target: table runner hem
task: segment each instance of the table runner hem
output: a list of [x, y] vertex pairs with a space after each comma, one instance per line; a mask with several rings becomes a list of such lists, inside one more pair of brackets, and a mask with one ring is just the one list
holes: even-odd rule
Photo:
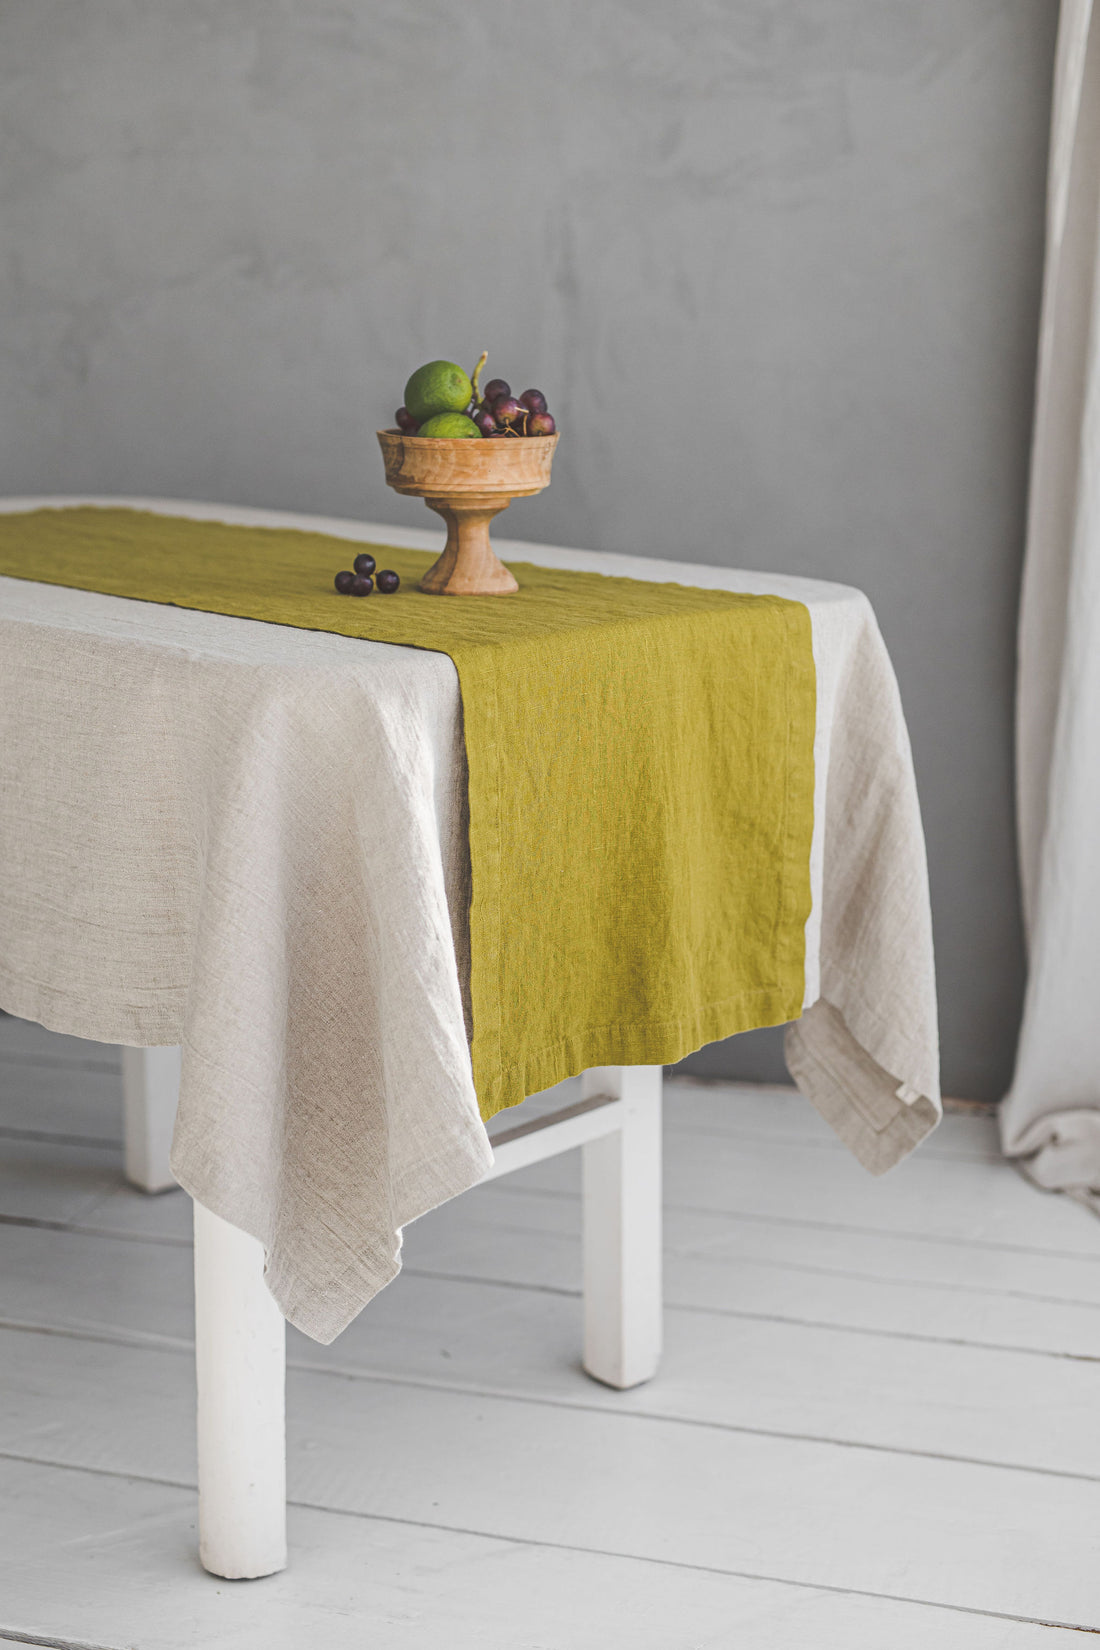
[[765, 987], [748, 990], [716, 1004], [706, 1005], [688, 1020], [631, 1023], [589, 1028], [579, 1035], [569, 1036], [503, 1069], [486, 1092], [478, 1096], [482, 1119], [487, 1122], [501, 1111], [595, 1065], [672, 1065], [705, 1045], [751, 1029], [784, 1024], [798, 1017], [802, 1008], [800, 988]]

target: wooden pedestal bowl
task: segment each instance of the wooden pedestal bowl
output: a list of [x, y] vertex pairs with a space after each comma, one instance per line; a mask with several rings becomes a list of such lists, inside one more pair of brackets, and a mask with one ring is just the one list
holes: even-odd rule
[[420, 438], [394, 430], [377, 431], [384, 460], [387, 483], [399, 493], [419, 497], [447, 523], [447, 540], [442, 554], [421, 580], [420, 589], [431, 594], [502, 595], [518, 590], [517, 582], [489, 545], [489, 522], [515, 498], [537, 494], [548, 485], [558, 436], [451, 439]]

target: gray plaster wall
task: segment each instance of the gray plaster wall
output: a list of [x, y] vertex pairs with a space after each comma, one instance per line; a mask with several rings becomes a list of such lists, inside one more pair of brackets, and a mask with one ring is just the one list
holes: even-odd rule
[[[160, 493], [419, 523], [421, 510], [384, 489], [372, 431], [391, 416], [410, 368], [440, 354], [469, 362], [488, 346], [491, 371], [545, 388], [566, 432], [549, 493], [514, 508], [507, 531], [532, 539], [822, 575], [867, 589], [895, 659], [911, 728], [930, 848], [947, 1091], [995, 1098], [1009, 1074], [1023, 978], [1011, 804], [1011, 692], [1038, 295], [1055, 0], [358, 0], [0, 0], [0, 491]], [[694, 1070], [761, 1076], [777, 1069], [775, 1034], [744, 1038], [694, 1057]]]

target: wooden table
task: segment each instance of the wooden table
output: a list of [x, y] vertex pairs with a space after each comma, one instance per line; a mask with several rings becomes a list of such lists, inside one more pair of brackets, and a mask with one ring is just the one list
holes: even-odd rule
[[[263, 1281], [264, 1253], [260, 1243], [197, 1202], [194, 1210], [201, 1557], [208, 1571], [233, 1579], [271, 1574], [286, 1563], [283, 1317]], [[503, 1117], [493, 1137], [492, 1179], [578, 1146], [583, 1148], [584, 1368], [594, 1379], [623, 1390], [649, 1379], [657, 1370], [661, 1341], [661, 1068], [599, 1067], [584, 1073], [581, 1101], [556, 1114], [513, 1124]], [[896, 1004], [926, 999], [932, 983], [930, 938], [920, 900], [924, 867], [910, 760], [892, 675], [866, 599], [857, 592], [804, 580], [685, 567], [685, 580], [784, 594], [806, 602], [814, 616], [819, 708], [815, 760], [820, 774], [828, 774], [833, 722], [852, 721], [871, 688], [886, 708], [865, 772], [852, 765], [850, 744], [831, 796], [844, 810], [846, 782], [863, 798], [870, 782], [878, 787], [866, 842], [850, 829], [841, 838], [845, 887], [858, 875], [866, 886], [867, 917], [859, 938], [873, 962], [878, 937], [898, 862], [875, 866], [884, 821], [898, 821], [910, 879], [918, 896], [906, 928], [891, 911], [888, 944], [912, 968], [913, 988], [887, 1000], [888, 1012], [904, 1017]], [[127, 1177], [151, 1192], [173, 1183], [167, 1160], [180, 1073], [179, 1049], [133, 1047], [124, 1052]], [[824, 785], [817, 798], [811, 868], [815, 904], [806, 930], [806, 1010], [821, 1002], [824, 951], [832, 936], [823, 937]], [[78, 502], [153, 506], [164, 511], [339, 531], [346, 524], [160, 501], [91, 499]], [[655, 565], [526, 545], [526, 558], [567, 566], [612, 562], [631, 576], [670, 577]], [[915, 1068], [893, 1066], [907, 1094], [893, 1096], [890, 1071], [876, 1103], [903, 1115], [925, 1093], [939, 1106], [934, 1085], [912, 1088], [924, 1078]], [[350, 536], [434, 549], [439, 541], [426, 533], [358, 523]], [[826, 1114], [859, 1155], [864, 1105], [854, 1104], [850, 1117]], [[927, 1020], [916, 1014], [906, 1035], [927, 1069]], [[843, 971], [831, 957], [835, 1001], [846, 1012]], [[8, 509], [77, 500], [10, 500]], [[96, 1032], [57, 1024], [55, 1028], [93, 1036]], [[888, 1126], [877, 1118], [876, 1141]]]

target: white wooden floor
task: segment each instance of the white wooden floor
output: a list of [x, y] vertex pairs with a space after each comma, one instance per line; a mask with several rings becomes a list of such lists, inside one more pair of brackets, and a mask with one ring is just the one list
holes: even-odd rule
[[291, 1570], [262, 1583], [223, 1583], [202, 1574], [195, 1559], [189, 1204], [181, 1192], [146, 1199], [120, 1181], [118, 1052], [0, 1020], [0, 1642], [125, 1650], [774, 1650], [1056, 1650], [1100, 1629], [1100, 1223], [1073, 1204], [1034, 1192], [998, 1159], [991, 1119], [955, 1115], [917, 1156], [880, 1182], [866, 1176], [793, 1093], [671, 1083], [667, 1109], [667, 1355], [659, 1380], [625, 1395], [596, 1386], [579, 1371], [578, 1164], [569, 1156], [473, 1192], [408, 1231], [405, 1272], [329, 1350], [290, 1334]]

